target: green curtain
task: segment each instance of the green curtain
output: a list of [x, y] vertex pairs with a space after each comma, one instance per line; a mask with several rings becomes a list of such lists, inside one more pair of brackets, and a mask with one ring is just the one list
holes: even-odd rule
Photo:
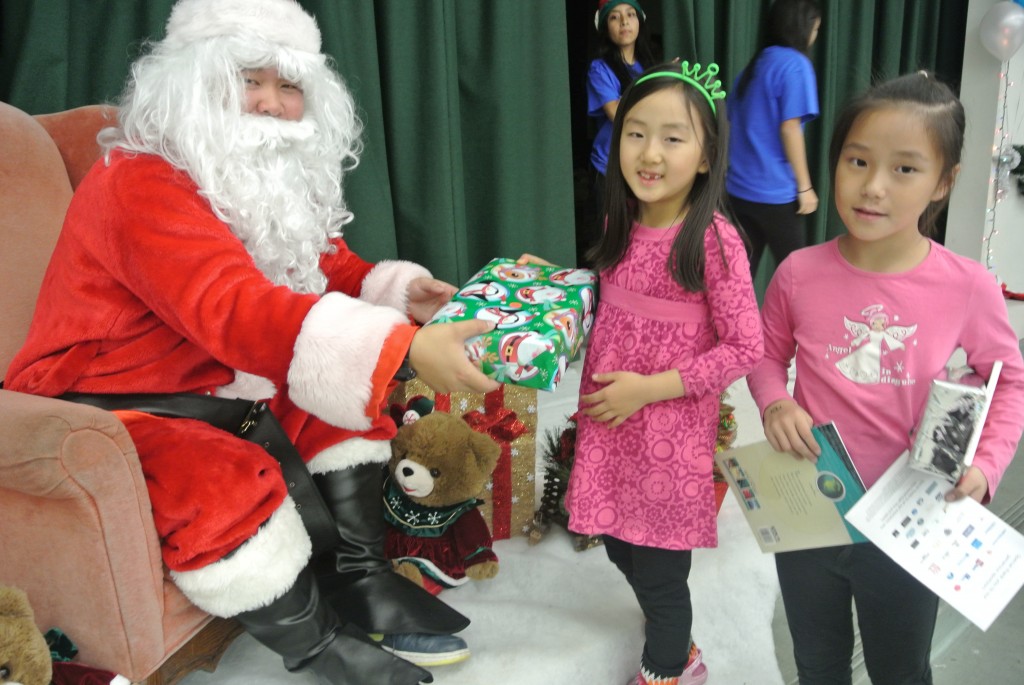
[[[492, 257], [534, 252], [556, 263], [571, 264], [575, 259], [567, 54], [564, 9], [549, 0], [493, 1], [463, 0], [305, 0], [301, 3], [318, 18], [325, 49], [354, 93], [365, 124], [365, 150], [359, 166], [346, 180], [346, 193], [357, 220], [347, 227], [346, 238], [359, 253], [371, 260], [395, 257], [419, 261], [443, 279], [461, 284]], [[173, 0], [5, 0], [0, 11], [0, 99], [34, 114], [115, 100], [145, 37], [160, 38]]]
[[[366, 124], [365, 149], [360, 166], [347, 178], [346, 191], [357, 220], [348, 227], [347, 239], [367, 259], [402, 258], [421, 262], [442, 278], [460, 284], [490, 258], [530, 251], [562, 264], [575, 263], [574, 144], [587, 128], [586, 115], [575, 102], [570, 108], [570, 90], [578, 88], [580, 55], [568, 51], [593, 40], [593, 0], [303, 0], [302, 4], [318, 17], [326, 50], [353, 91]], [[115, 99], [146, 37], [159, 39], [173, 0], [4, 0], [0, 14], [0, 98], [33, 114]], [[812, 55], [818, 77], [821, 117], [806, 126], [811, 169], [822, 207], [813, 217], [809, 234], [816, 243], [842, 232], [832, 207], [826, 152], [832, 121], [844, 101], [876, 79], [926, 67], [958, 88], [968, 0], [820, 0], [824, 23]], [[646, 13], [666, 57], [718, 62], [727, 88], [755, 51], [769, 0], [642, 0]], [[759, 272], [758, 288], [761, 292], [775, 265], [770, 263]]]

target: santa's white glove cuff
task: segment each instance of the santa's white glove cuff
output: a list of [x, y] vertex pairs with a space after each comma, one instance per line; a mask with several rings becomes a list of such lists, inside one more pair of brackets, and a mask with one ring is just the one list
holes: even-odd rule
[[361, 288], [360, 299], [374, 304], [391, 307], [405, 314], [408, 309], [408, 285], [413, 279], [421, 277], [432, 278], [431, 273], [425, 268], [413, 262], [393, 260], [384, 260], [377, 263], [364, 279]]
[[409, 322], [403, 313], [389, 307], [376, 306], [335, 292], [326, 294], [312, 307], [304, 320], [294, 348], [294, 355], [288, 373], [289, 395], [296, 406], [335, 426], [349, 430], [368, 430], [372, 424], [366, 410], [373, 391], [372, 379], [384, 344], [394, 327]]

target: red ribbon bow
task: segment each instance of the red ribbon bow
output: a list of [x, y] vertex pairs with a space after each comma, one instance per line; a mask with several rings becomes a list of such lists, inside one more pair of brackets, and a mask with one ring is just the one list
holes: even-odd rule
[[466, 413], [463, 418], [474, 430], [487, 434], [495, 440], [501, 442], [509, 443], [527, 432], [527, 427], [517, 416], [515, 412], [505, 407], [489, 408], [486, 413], [478, 410]]
[[[504, 392], [502, 387], [484, 395], [484, 411], [475, 410], [464, 414], [463, 418], [473, 429], [488, 435], [500, 446], [500, 454], [492, 478], [491, 496], [492, 514], [490, 523], [493, 539], [508, 539], [511, 534], [511, 523], [513, 488], [512, 481], [511, 442], [528, 431], [526, 425], [516, 416], [515, 412], [504, 406]], [[449, 398], [438, 402], [438, 408], [442, 407], [446, 410], [450, 408]]]

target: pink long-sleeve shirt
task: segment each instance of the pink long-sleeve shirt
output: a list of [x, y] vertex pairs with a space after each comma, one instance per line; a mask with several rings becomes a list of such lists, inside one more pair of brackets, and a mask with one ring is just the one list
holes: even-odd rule
[[927, 259], [912, 269], [899, 273], [872, 273], [855, 268], [840, 255], [837, 240], [794, 252], [777, 271], [766, 292], [762, 313], [765, 342], [765, 360], [748, 378], [749, 387], [761, 413], [771, 403], [789, 397], [786, 371], [795, 357], [796, 379], [793, 397], [818, 423], [834, 421], [866, 485], [870, 487], [911, 444], [911, 435], [923, 414], [932, 380], [944, 378], [947, 362], [958, 347], [966, 351], [967, 363], [986, 380], [998, 359], [1004, 364], [973, 464], [987, 476], [990, 498], [1014, 455], [1024, 424], [1024, 367], [1017, 337], [1009, 323], [1005, 303], [995, 279], [978, 262], [962, 257], [933, 242]]

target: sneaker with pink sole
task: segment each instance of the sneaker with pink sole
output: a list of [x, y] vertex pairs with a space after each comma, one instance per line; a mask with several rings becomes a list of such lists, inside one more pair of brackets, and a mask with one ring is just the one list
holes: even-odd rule
[[704, 685], [708, 677], [708, 669], [702, 662], [702, 653], [695, 643], [691, 643], [689, 658], [683, 673], [679, 676], [669, 677], [656, 677], [643, 668], [627, 685]]

